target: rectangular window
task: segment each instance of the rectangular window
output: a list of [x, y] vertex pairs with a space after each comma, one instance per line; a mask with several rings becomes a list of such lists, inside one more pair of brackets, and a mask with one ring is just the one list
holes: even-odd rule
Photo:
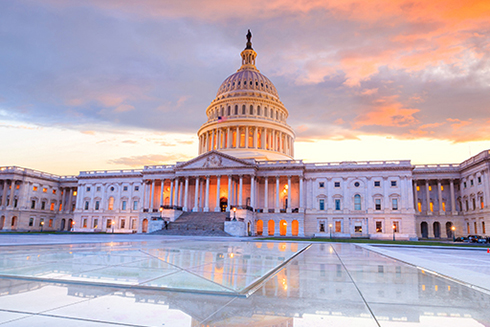
[[441, 191], [444, 191], [444, 187], [445, 186], [441, 185]]
[[55, 207], [55, 203], [53, 201], [50, 205], [50, 210], [53, 211], [54, 211]]
[[38, 187], [37, 186], [33, 186], [33, 191], [37, 191], [38, 189]]
[[471, 223], [467, 222], [467, 233], [470, 234], [471, 233], [470, 230], [470, 224]]
[[335, 231], [336, 233], [340, 233], [342, 232], [341, 227], [341, 221], [335, 221]]
[[422, 204], [419, 200], [417, 206], [419, 212], [422, 212]]
[[98, 228], [98, 219], [94, 219], [93, 222], [93, 228], [96, 229]]
[[87, 228], [87, 219], [85, 219], [87, 218], [83, 219], [83, 228]]
[[334, 182], [334, 187], [339, 188], [340, 186], [340, 182]]
[[380, 187], [381, 184], [380, 181], [374, 181], [374, 186], [376, 187]]
[[84, 208], [84, 210], [89, 210], [89, 201], [85, 201]]
[[30, 218], [29, 222], [29, 226], [32, 227], [34, 224], [34, 218]]
[[131, 224], [131, 229], [135, 230], [136, 228], [137, 230], [136, 223], [136, 219], [133, 219], [131, 223], [132, 225]]
[[432, 201], [430, 203], [430, 210], [432, 213], [434, 209], [434, 205]]
[[49, 219], [48, 226], [49, 227], [53, 227], [53, 219]]
[[47, 192], [47, 188], [43, 188], [42, 190], [44, 194], [45, 193]]
[[122, 201], [122, 210], [126, 210], [127, 205], [127, 201]]
[[468, 187], [467, 186], [467, 183], [465, 181], [463, 184], [464, 188]]
[[320, 199], [319, 202], [319, 210], [325, 210], [325, 201], [324, 199]]
[[45, 204], [47, 203], [43, 201], [42, 203], [41, 201], [41, 210], [44, 210], [45, 208]]
[[341, 200], [339, 199], [335, 199], [335, 210], [341, 210]]
[[138, 210], [138, 201], [134, 201], [133, 204], [133, 210]]
[[98, 202], [97, 200], [95, 203], [95, 210], [99, 210], [100, 204], [99, 200]]
[[376, 221], [376, 232], [378, 233], [382, 233], [382, 222], [380, 221]]
[[416, 187], [417, 191], [420, 191], [420, 186], [418, 186]]
[[482, 183], [482, 179], [480, 175], [478, 178], [478, 183], [481, 184]]
[[91, 188], [90, 187], [86, 187], [86, 192], [90, 192]]
[[429, 185], [428, 189], [430, 190], [428, 191], [432, 191], [432, 186]]
[[473, 180], [474, 179], [470, 180], [470, 185], [473, 186], [474, 186], [474, 184]]
[[396, 187], [397, 185], [397, 181], [391, 181], [391, 187]]
[[482, 221], [482, 234], [486, 234], [486, 229], [485, 222]]
[[362, 226], [354, 226], [354, 232], [357, 233], [362, 233]]
[[99, 185], [96, 189], [97, 192], [100, 192], [101, 191], [101, 187]]
[[17, 208], [18, 203], [18, 199], [14, 199], [14, 208]]
[[324, 188], [325, 184], [324, 186], [325, 183], [323, 182], [319, 182], [319, 186], [320, 188]]
[[442, 209], [445, 213], [446, 209], [446, 203], [444, 202], [442, 202]]
[[112, 220], [111, 219], [107, 219], [106, 226], [107, 230], [108, 229], [112, 227]]
[[52, 192], [52, 194], [56, 194], [57, 190], [55, 189], [53, 189]]
[[135, 186], [134, 190], [137, 191], [139, 191], [139, 186]]
[[472, 200], [473, 210], [476, 210], [476, 200], [474, 197]]
[[392, 227], [395, 233], [399, 233], [399, 223], [398, 221], [394, 221], [393, 224], [393, 226]]
[[483, 209], [484, 209], [484, 200], [483, 196], [481, 197], [480, 198], [480, 208]]
[[125, 227], [125, 219], [121, 219], [120, 226], [121, 229], [124, 229]]
[[60, 201], [59, 207], [59, 211], [62, 211], [63, 206], [61, 202]]
[[465, 203], [466, 211], [469, 211], [469, 204], [468, 200], [465, 200]]
[[381, 199], [375, 199], [375, 210], [381, 210]]
[[123, 189], [123, 191], [127, 191], [128, 190], [128, 186], [124, 186]]
[[474, 233], [477, 234], [478, 233], [477, 226], [477, 222], [474, 222]]
[[392, 210], [398, 210], [398, 199], [394, 198], [392, 200]]

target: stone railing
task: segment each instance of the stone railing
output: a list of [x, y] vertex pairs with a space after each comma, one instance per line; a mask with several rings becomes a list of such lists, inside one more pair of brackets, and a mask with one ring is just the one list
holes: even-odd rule
[[48, 179], [52, 179], [58, 181], [69, 181], [71, 180], [76, 181], [76, 176], [71, 175], [63, 176], [57, 175], [36, 170], [15, 166], [2, 166], [4, 167], [0, 167], [0, 173], [10, 173], [25, 174], [30, 176]]
[[142, 171], [141, 169], [131, 169], [126, 170], [105, 170], [85, 171], [81, 171], [79, 175], [81, 177], [97, 177], [114, 176], [136, 175], [135, 176], [141, 175]]
[[373, 167], [402, 166], [411, 167], [410, 160], [385, 160], [381, 161], [346, 161], [338, 162], [316, 163], [309, 163], [305, 164], [306, 169], [325, 168], [335, 168], [337, 169], [343, 167], [353, 167], [366, 168]]

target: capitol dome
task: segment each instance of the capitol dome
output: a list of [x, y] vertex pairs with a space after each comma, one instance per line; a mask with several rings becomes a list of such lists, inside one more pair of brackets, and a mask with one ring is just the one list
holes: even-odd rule
[[215, 150], [243, 159], [270, 160], [292, 160], [294, 155], [294, 141], [295, 135], [293, 129], [285, 122], [289, 115], [288, 111], [280, 100], [277, 90], [271, 81], [256, 68], [255, 61], [257, 54], [252, 47], [250, 30], [247, 36], [248, 41], [245, 49], [241, 53], [242, 65], [238, 71], [226, 78], [219, 88], [216, 97], [206, 109], [208, 119], [206, 123], [202, 125], [198, 132], [199, 142], [199, 154]]

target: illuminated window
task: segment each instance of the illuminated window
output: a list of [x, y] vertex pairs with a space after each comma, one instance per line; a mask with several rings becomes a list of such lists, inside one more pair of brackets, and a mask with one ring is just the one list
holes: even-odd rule
[[55, 207], [55, 203], [53, 201], [50, 205], [50, 210], [53, 211], [54, 211]]
[[114, 202], [114, 197], [111, 196], [109, 199], [108, 204], [108, 210], [113, 210]]
[[398, 210], [398, 200], [397, 198], [393, 198], [392, 201], [392, 210]]
[[375, 199], [375, 210], [381, 210], [381, 199]]
[[480, 208], [483, 209], [484, 209], [484, 199], [482, 195], [480, 198]]
[[395, 233], [399, 233], [399, 223], [398, 221], [394, 221], [392, 227]]
[[325, 201], [324, 199], [320, 199], [319, 202], [319, 210], [325, 210]]
[[49, 227], [53, 227], [53, 219], [49, 219], [48, 226]]
[[20, 189], [20, 184], [17, 184], [16, 187], [17, 190]]
[[341, 200], [339, 199], [335, 199], [335, 210], [341, 210]]
[[429, 185], [429, 191], [432, 191], [432, 186]]
[[38, 187], [37, 186], [33, 186], [33, 191], [37, 191], [38, 189]]
[[85, 219], [87, 218], [83, 219], [83, 228], [87, 228], [87, 219]]
[[93, 228], [96, 229], [98, 228], [98, 219], [94, 219], [93, 222]]
[[441, 191], [444, 191], [444, 187], [445, 186], [441, 185]]
[[60, 201], [59, 207], [59, 211], [62, 211], [63, 206], [61, 202]]
[[430, 211], [433, 212], [434, 206], [433, 202], [431, 200], [430, 205]]
[[342, 232], [342, 228], [341, 221], [335, 221], [335, 231], [336, 233], [340, 233]]
[[245, 133], [241, 133], [240, 131], [239, 136], [240, 144], [239, 146], [243, 148], [244, 146], [245, 148]]
[[420, 191], [420, 186], [418, 186], [416, 187], [417, 191]]
[[380, 221], [376, 221], [376, 232], [378, 233], [382, 233], [382, 222]]
[[53, 189], [52, 192], [52, 194], [56, 194], [57, 190], [55, 189]]
[[76, 196], [77, 195], [77, 191], [73, 191], [73, 196]]
[[354, 197], [354, 210], [361, 210], [361, 196], [358, 194], [357, 193]]
[[446, 211], [446, 203], [444, 202], [442, 202], [442, 210], [445, 211]]
[[48, 192], [47, 191], [47, 188], [43, 188], [42, 191], [44, 193]]

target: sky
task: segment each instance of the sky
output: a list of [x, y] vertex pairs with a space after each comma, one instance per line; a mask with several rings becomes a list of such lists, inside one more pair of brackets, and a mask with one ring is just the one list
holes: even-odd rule
[[413, 164], [458, 163], [490, 147], [490, 1], [425, 1], [370, 0], [362, 1], [250, 0], [246, 1], [86, 0], [1, 0], [0, 8], [0, 166], [16, 165], [62, 175], [74, 175], [87, 170], [139, 169], [146, 165], [169, 164], [197, 157], [197, 130], [206, 120], [205, 110], [215, 96], [220, 84], [241, 66], [240, 52], [245, 48], [247, 30], [251, 28], [253, 46], [257, 54], [256, 67], [275, 84], [281, 100], [289, 111], [288, 123], [296, 132], [295, 158], [310, 162], [327, 162], [361, 160], [411, 160]]

